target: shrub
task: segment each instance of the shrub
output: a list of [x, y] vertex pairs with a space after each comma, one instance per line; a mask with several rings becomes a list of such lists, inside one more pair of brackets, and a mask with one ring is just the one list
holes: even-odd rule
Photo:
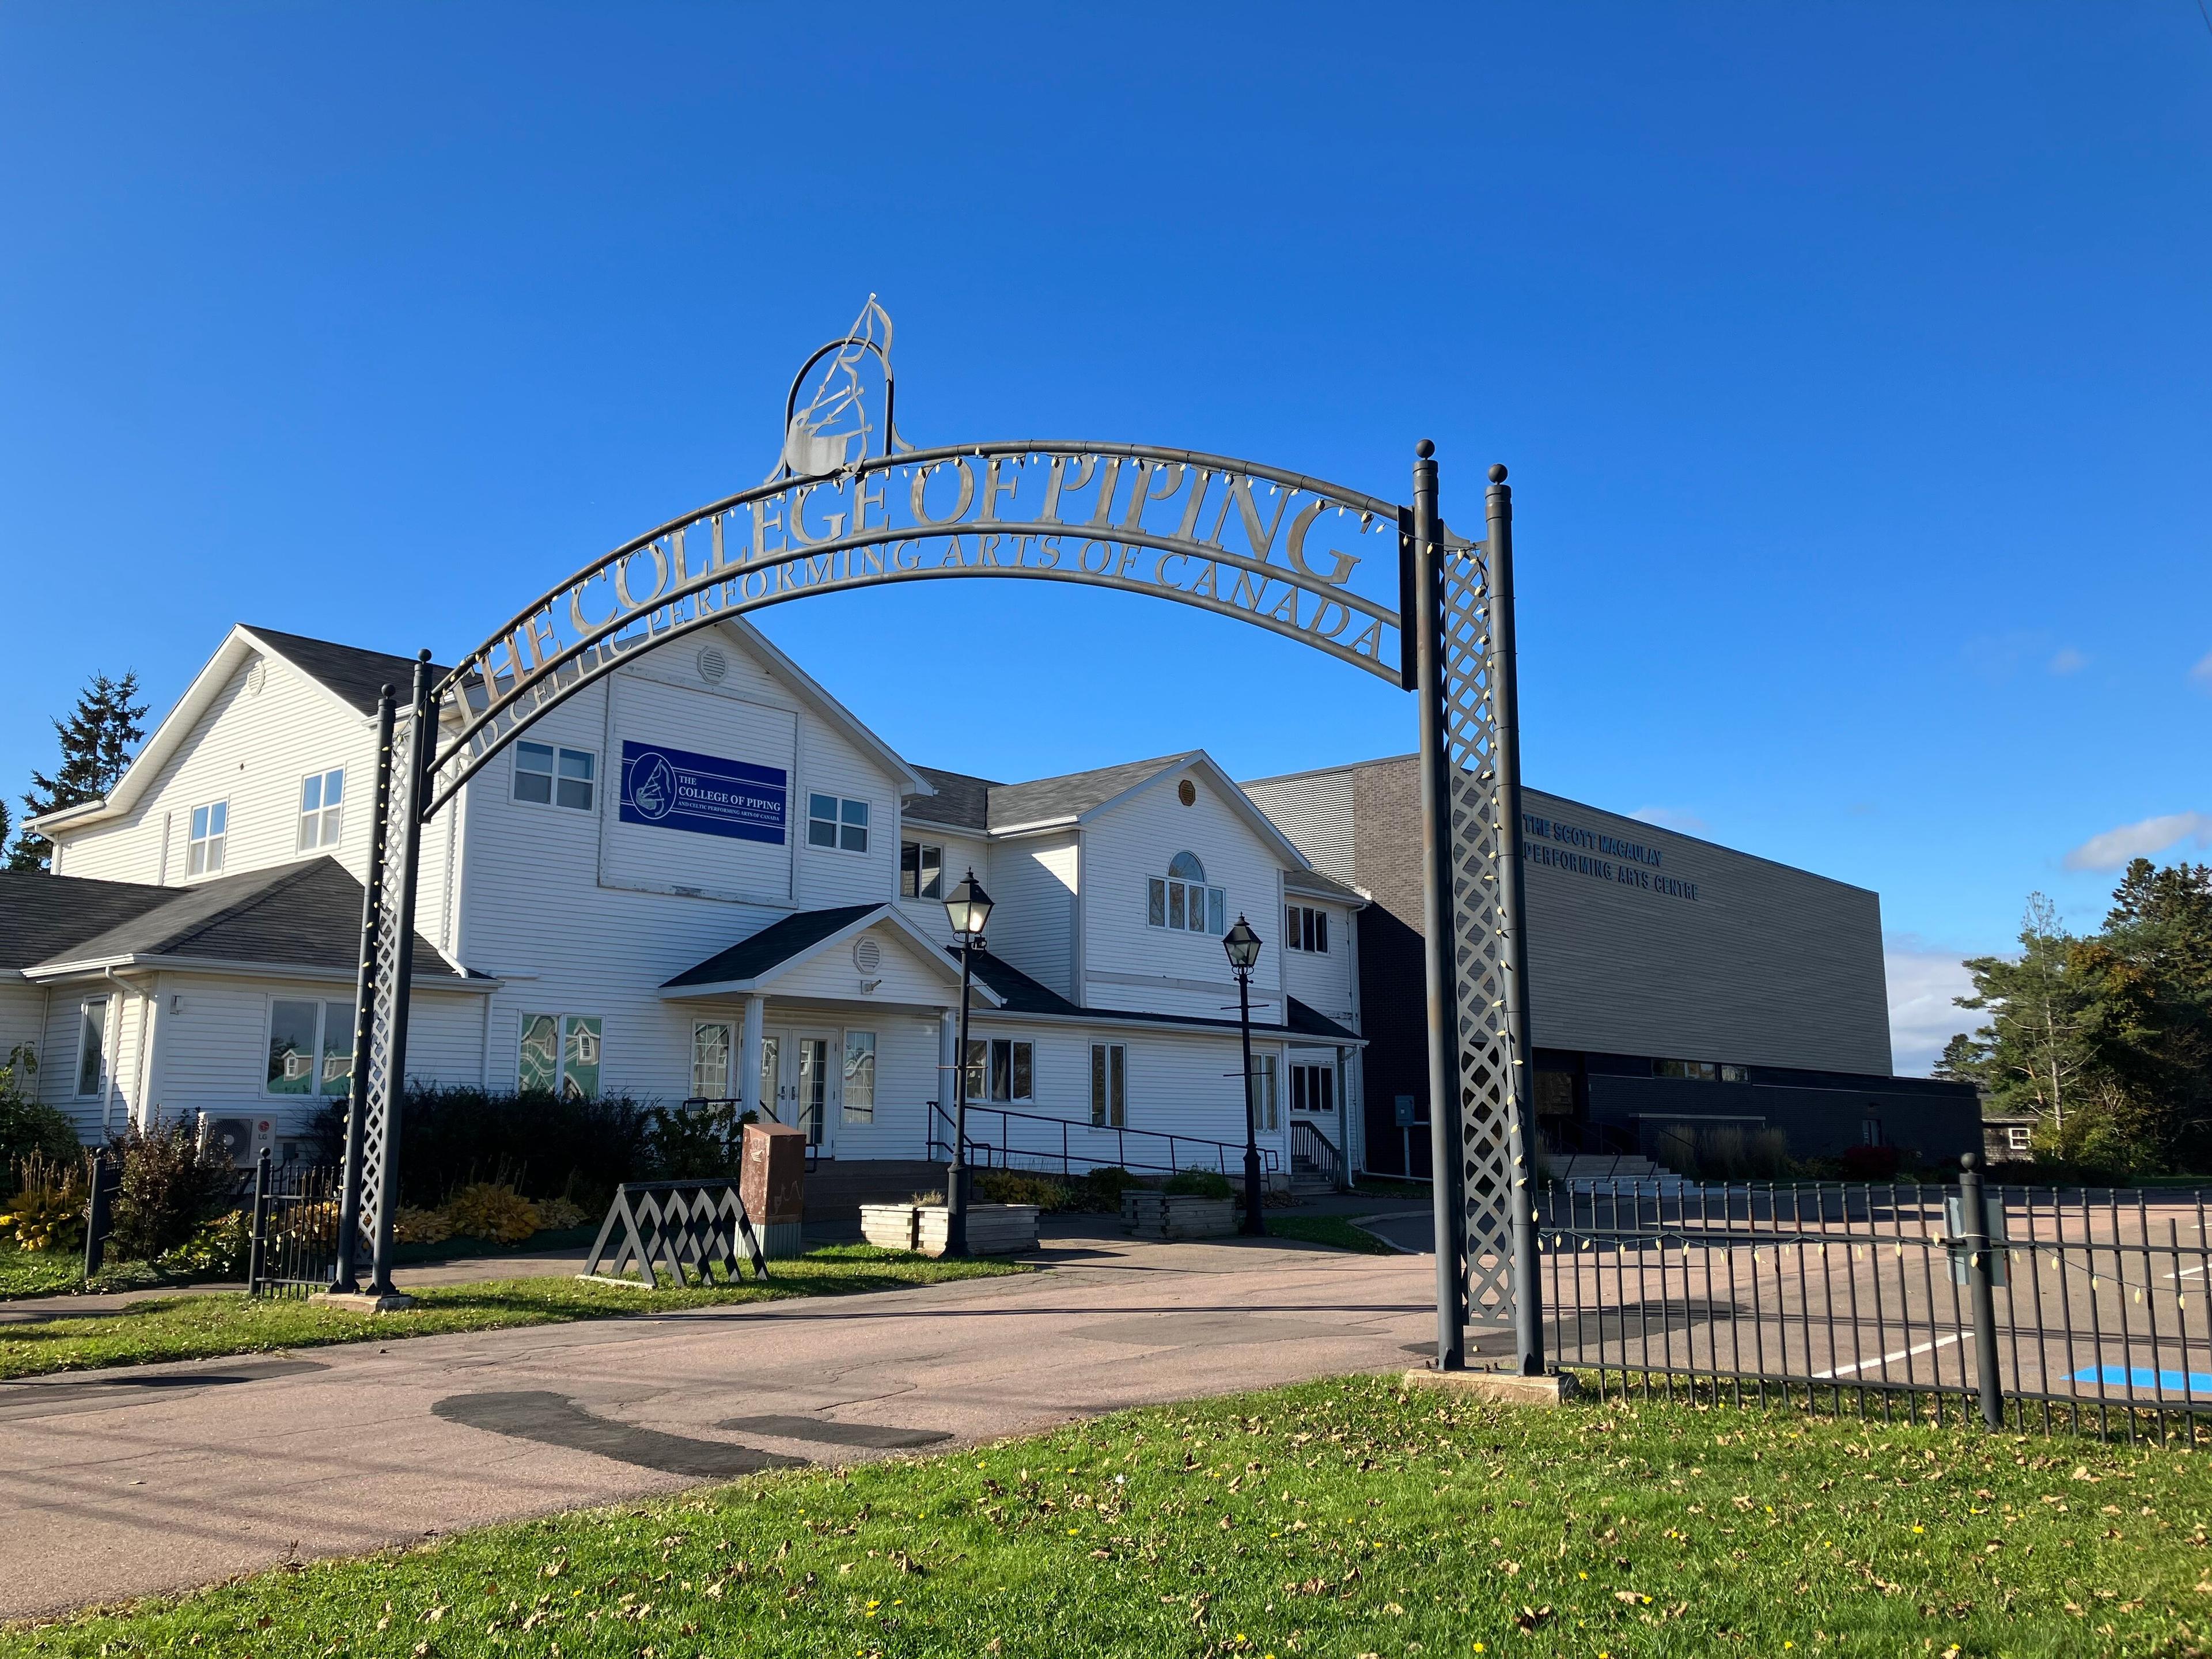
[[460, 1189], [441, 1212], [451, 1235], [489, 1240], [501, 1243], [517, 1243], [540, 1230], [540, 1211], [509, 1185], [479, 1181]]
[[453, 1227], [444, 1210], [403, 1205], [394, 1213], [393, 1237], [396, 1243], [412, 1244], [434, 1244], [443, 1243], [453, 1236]]
[[9, 1052], [6, 1064], [0, 1066], [0, 1199], [16, 1191], [17, 1165], [23, 1160], [36, 1156], [58, 1164], [76, 1164], [82, 1151], [79, 1137], [65, 1114], [28, 1097], [37, 1067], [35, 1054], [28, 1047], [20, 1045]]
[[[403, 1202], [428, 1209], [463, 1187], [479, 1181], [507, 1182], [523, 1191], [568, 1193], [589, 1208], [603, 1208], [620, 1182], [649, 1178], [654, 1164], [647, 1108], [621, 1095], [576, 1100], [544, 1093], [495, 1092], [470, 1087], [410, 1088], [402, 1108], [399, 1174]], [[315, 1128], [328, 1149], [319, 1160], [335, 1163], [343, 1142], [345, 1102], [337, 1100], [320, 1116]]]
[[541, 1230], [562, 1231], [583, 1225], [594, 1220], [595, 1217], [566, 1196], [537, 1200]]
[[11, 1233], [18, 1247], [28, 1250], [58, 1250], [74, 1249], [82, 1242], [87, 1196], [82, 1160], [75, 1158], [61, 1163], [35, 1153], [13, 1164], [15, 1194], [0, 1217], [0, 1228]]
[[974, 1189], [980, 1199], [991, 1203], [1034, 1205], [1048, 1212], [1066, 1207], [1070, 1195], [1068, 1188], [1043, 1176], [1012, 1170], [991, 1169], [976, 1171], [973, 1178]]
[[649, 1161], [655, 1179], [693, 1179], [736, 1176], [742, 1162], [742, 1125], [735, 1105], [685, 1105], [671, 1108], [654, 1105], [646, 1111]]
[[1123, 1192], [1143, 1184], [1139, 1178], [1121, 1166], [1105, 1166], [1088, 1171], [1071, 1183], [1066, 1209], [1091, 1213], [1120, 1213]]
[[244, 1209], [235, 1209], [203, 1223], [186, 1243], [165, 1254], [157, 1264], [165, 1273], [179, 1278], [209, 1277], [244, 1278], [249, 1268], [252, 1237], [251, 1217]]
[[1163, 1183], [1163, 1191], [1172, 1195], [1197, 1195], [1217, 1200], [1236, 1197], [1236, 1189], [1226, 1177], [1216, 1171], [1200, 1170], [1186, 1170], [1176, 1172]]
[[230, 1195], [236, 1184], [236, 1172], [222, 1151], [212, 1141], [204, 1146], [194, 1126], [179, 1121], [145, 1129], [133, 1127], [111, 1138], [110, 1151], [119, 1164], [113, 1207], [112, 1249], [118, 1260], [151, 1261], [185, 1244]]
[[1884, 1182], [1894, 1179], [1900, 1167], [1901, 1158], [1899, 1150], [1893, 1146], [1856, 1145], [1846, 1148], [1838, 1159], [1845, 1180], [1856, 1182]]

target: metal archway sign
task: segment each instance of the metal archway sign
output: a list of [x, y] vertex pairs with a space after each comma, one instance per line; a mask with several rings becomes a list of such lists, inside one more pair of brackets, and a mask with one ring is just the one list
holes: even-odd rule
[[[1530, 1182], [1533, 1177], [1511, 579], [1510, 490], [1493, 467], [1482, 542], [1453, 536], [1440, 519], [1433, 447], [1419, 445], [1409, 506], [1274, 467], [1194, 451], [1133, 444], [1028, 440], [913, 448], [896, 429], [890, 319], [872, 297], [853, 329], [812, 354], [791, 386], [779, 465], [768, 479], [630, 539], [538, 596], [434, 684], [424, 652], [408, 702], [380, 708], [374, 823], [365, 902], [337, 1289], [352, 1290], [365, 1249], [374, 1294], [388, 1294], [421, 830], [481, 769], [538, 719], [629, 660], [728, 618], [802, 598], [919, 580], [982, 577], [1080, 583], [1188, 605], [1273, 632], [1416, 694], [1420, 739], [1431, 1135], [1436, 1176], [1439, 1364], [1462, 1364], [1466, 1322], [1514, 1325], [1524, 1372], [1542, 1369]], [[826, 358], [829, 367], [803, 408], [805, 377]]]

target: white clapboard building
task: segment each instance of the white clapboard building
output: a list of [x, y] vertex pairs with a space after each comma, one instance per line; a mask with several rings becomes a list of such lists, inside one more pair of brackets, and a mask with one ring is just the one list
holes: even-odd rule
[[[407, 1070], [420, 1083], [625, 1095], [641, 1101], [730, 1097], [805, 1128], [822, 1158], [912, 1161], [943, 1153], [933, 1106], [951, 1106], [960, 977], [941, 896], [971, 868], [997, 903], [975, 972], [969, 1064], [972, 1139], [1037, 1162], [1237, 1168], [1244, 1134], [1236, 992], [1220, 935], [1241, 913], [1266, 941], [1251, 986], [1261, 1142], [1274, 1170], [1335, 1163], [1361, 1099], [1357, 891], [1320, 872], [1202, 750], [1015, 785], [927, 769], [903, 759], [748, 623], [736, 621], [635, 660], [550, 712], [471, 781], [426, 830]], [[253, 1125], [282, 1151], [350, 1079], [354, 987], [380, 687], [407, 688], [409, 660], [243, 624], [234, 628], [107, 797], [37, 821], [56, 848], [53, 875], [0, 875], [0, 1050], [33, 1047], [40, 1096], [69, 1112], [88, 1139], [125, 1123], [197, 1115]]]

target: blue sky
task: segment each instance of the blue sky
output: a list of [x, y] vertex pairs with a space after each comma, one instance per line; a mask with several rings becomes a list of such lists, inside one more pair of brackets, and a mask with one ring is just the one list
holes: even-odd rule
[[[921, 443], [1026, 434], [1137, 439], [1255, 457], [1395, 496], [1421, 435], [1439, 445], [1449, 517], [1477, 517], [1480, 467], [1504, 459], [1517, 488], [1526, 768], [1533, 783], [1881, 890], [1904, 1069], [1950, 1029], [1942, 963], [2008, 943], [2032, 888], [2093, 924], [2127, 850], [2196, 854], [2212, 837], [2212, 548], [2205, 501], [2212, 448], [2212, 33], [2191, 0], [2124, 5], [1036, 8], [126, 5], [0, 9], [0, 555], [9, 580], [0, 781], [12, 796], [53, 751], [47, 725], [92, 671], [137, 668], [158, 714], [238, 619], [398, 650], [464, 651], [540, 588], [628, 535], [766, 475], [791, 371], [876, 290], [896, 319], [902, 430]], [[915, 760], [1018, 778], [1201, 744], [1245, 776], [1409, 748], [1409, 700], [1291, 644], [1172, 605], [1021, 583], [960, 582], [811, 601], [766, 615], [767, 629]]]

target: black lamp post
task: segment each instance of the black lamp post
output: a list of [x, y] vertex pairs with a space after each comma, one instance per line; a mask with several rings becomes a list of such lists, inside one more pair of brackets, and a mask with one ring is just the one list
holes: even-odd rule
[[1224, 938], [1224, 945], [1238, 984], [1247, 1139], [1244, 1159], [1244, 1176], [1246, 1213], [1241, 1231], [1250, 1236], [1264, 1236], [1265, 1231], [1261, 1217], [1262, 1189], [1260, 1155], [1256, 1142], [1257, 1103], [1254, 1093], [1249, 988], [1250, 973], [1257, 962], [1263, 943], [1242, 914]]
[[985, 948], [984, 930], [994, 903], [975, 878], [971, 867], [945, 902], [951, 929], [960, 946], [962, 977], [953, 1137], [947, 1171], [946, 1194], [947, 1223], [946, 1256], [963, 1257], [969, 1253], [966, 1226], [967, 1175], [964, 1157], [964, 1133], [968, 1073], [969, 998], [972, 951]]

